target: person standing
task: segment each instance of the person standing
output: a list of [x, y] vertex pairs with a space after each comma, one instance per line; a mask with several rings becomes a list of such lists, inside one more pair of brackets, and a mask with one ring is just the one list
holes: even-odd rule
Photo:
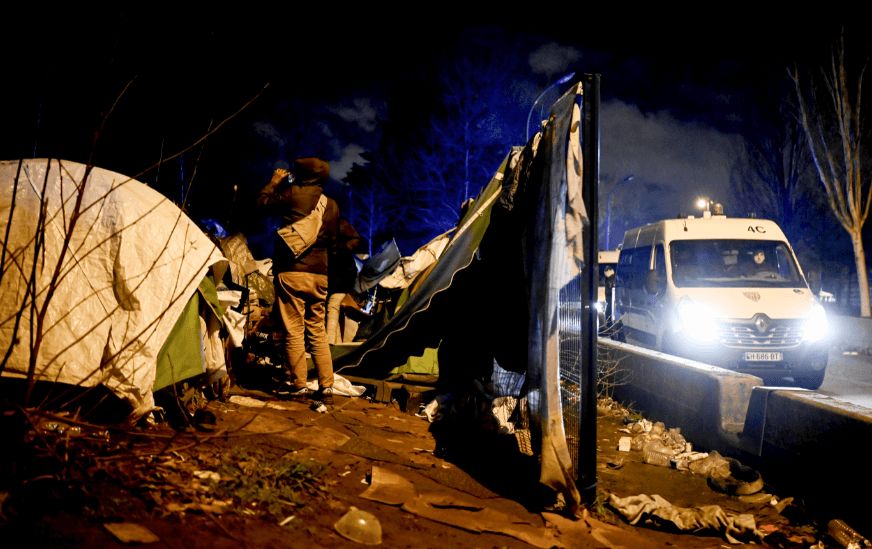
[[339, 344], [343, 343], [340, 321], [342, 304], [348, 294], [353, 292], [354, 283], [358, 274], [357, 268], [353, 254], [366, 252], [367, 248], [367, 240], [361, 237], [345, 217], [340, 217], [338, 242], [335, 251], [330, 257], [328, 279], [327, 322], [326, 320], [328, 344]]
[[[336, 202], [325, 195], [326, 205], [317, 237], [313, 244], [297, 257], [281, 237], [276, 239], [273, 260], [273, 269], [277, 303], [285, 332], [286, 367], [289, 379], [276, 391], [276, 397], [306, 403], [310, 397], [329, 405], [333, 405], [333, 366], [327, 339], [325, 323], [329, 257], [336, 247], [339, 230], [340, 211]], [[259, 211], [268, 216], [282, 216], [281, 227], [286, 227], [309, 215], [317, 205], [329, 176], [329, 163], [317, 158], [302, 158], [294, 161], [295, 180], [288, 185], [281, 185], [290, 174], [285, 169], [276, 169], [269, 183], [260, 191], [257, 201]], [[312, 396], [307, 389], [307, 368], [305, 354], [307, 347], [316, 366], [319, 388]]]

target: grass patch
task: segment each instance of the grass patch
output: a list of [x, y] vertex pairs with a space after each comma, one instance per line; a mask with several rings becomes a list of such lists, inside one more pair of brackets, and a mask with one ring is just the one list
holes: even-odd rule
[[596, 497], [589, 507], [589, 511], [593, 517], [604, 522], [611, 521], [615, 518], [613, 512], [608, 509], [608, 502], [609, 494], [600, 488], [597, 488], [596, 493]]
[[290, 509], [304, 506], [303, 495], [316, 496], [326, 494], [326, 487], [319, 477], [326, 466], [314, 461], [299, 462], [283, 458], [269, 459], [261, 455], [256, 455], [244, 448], [235, 448], [232, 453], [232, 459], [224, 461], [218, 466], [218, 471], [222, 478], [219, 482], [211, 481], [210, 491], [216, 498], [225, 500], [231, 498], [240, 503], [235, 509], [237, 513], [249, 514], [253, 511], [259, 514], [266, 513], [277, 519], [285, 517]]

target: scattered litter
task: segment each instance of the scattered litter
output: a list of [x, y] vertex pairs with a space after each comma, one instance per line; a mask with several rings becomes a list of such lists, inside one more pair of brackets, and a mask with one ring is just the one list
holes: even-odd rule
[[349, 471], [345, 471], [344, 473], [341, 473], [337, 476], [344, 477], [351, 473], [350, 469]]
[[623, 458], [620, 459], [613, 462], [609, 462], [608, 461], [607, 466], [616, 470], [621, 468], [624, 466], [624, 462]]
[[838, 543], [847, 549], [858, 549], [864, 547], [872, 547], [872, 543], [857, 532], [843, 521], [839, 519], [833, 519], [828, 524], [828, 532]]
[[320, 401], [316, 401], [309, 407], [313, 410], [320, 413], [327, 413], [328, 411], [327, 407]]
[[619, 441], [618, 451], [624, 452], [628, 452], [631, 450], [632, 438], [630, 437], [621, 437]]
[[295, 517], [295, 515], [291, 515], [283, 520], [279, 523], [279, 526], [284, 526], [291, 522]]
[[362, 485], [363, 484], [369, 485], [370, 483], [370, 482], [367, 478], [363, 478], [361, 481]]
[[721, 456], [717, 451], [712, 451], [706, 458], [695, 461], [689, 465], [691, 472], [698, 475], [711, 476], [718, 478], [726, 478], [730, 476], [730, 462]]
[[380, 467], [373, 466], [371, 475], [372, 479], [370, 486], [359, 497], [386, 504], [399, 506], [404, 504], [405, 502], [417, 498], [418, 494], [413, 485], [410, 481], [401, 475]]
[[256, 408], [260, 408], [264, 407], [281, 410], [286, 410], [282, 406], [273, 402], [265, 402], [254, 398], [237, 395], [229, 396], [229, 401], [235, 404], [247, 407]]
[[[333, 391], [334, 395], [357, 397], [361, 396], [365, 392], [366, 387], [359, 385], [354, 385], [347, 379], [338, 374], [334, 374], [334, 380]], [[314, 379], [307, 382], [307, 387], [311, 393], [319, 390], [319, 383], [317, 379]]]
[[161, 539], [145, 527], [135, 523], [105, 523], [104, 526], [118, 541], [125, 544], [138, 543], [155, 543]]
[[752, 468], [742, 465], [738, 460], [731, 458], [726, 458], [729, 464], [729, 476], [725, 478], [720, 478], [713, 475], [709, 476], [708, 481], [708, 485], [714, 490], [731, 495], [736, 495], [740, 496], [754, 494], [763, 489], [764, 484], [760, 473]]
[[631, 432], [636, 433], [647, 433], [651, 431], [653, 425], [649, 420], [642, 419], [637, 422], [628, 424], [628, 428]]
[[670, 467], [680, 471], [685, 471], [689, 470], [689, 462], [684, 459], [672, 459], [670, 463]]
[[334, 527], [338, 533], [344, 537], [353, 541], [367, 545], [376, 545], [381, 543], [382, 539], [382, 531], [380, 523], [374, 515], [351, 506], [348, 512], [344, 515], [335, 523]]
[[398, 440], [390, 439], [386, 439], [388, 443], [389, 442], [398, 443], [402, 443], [402, 441]]
[[760, 525], [760, 529], [766, 532], [770, 533], [775, 531], [779, 529], [777, 528], [779, 527], [769, 524], [765, 525]]
[[[431, 423], [441, 418], [440, 410], [450, 407], [453, 402], [455, 396], [453, 392], [448, 392], [436, 396], [436, 398], [426, 405], [422, 411], [423, 417], [426, 417]], [[420, 413], [415, 415], [422, 417]]]
[[757, 529], [754, 516], [750, 514], [737, 514], [725, 511], [719, 505], [709, 505], [691, 508], [681, 508], [673, 505], [659, 495], [649, 496], [645, 494], [620, 498], [613, 494], [609, 495], [609, 504], [615, 509], [633, 526], [650, 515], [656, 519], [671, 522], [681, 530], [688, 531], [695, 531], [710, 529], [723, 533], [729, 543], [740, 543], [740, 539], [760, 541], [766, 534], [764, 531]]
[[212, 480], [218, 483], [221, 479], [220, 474], [216, 472], [212, 471], [194, 471], [193, 474], [196, 478], [203, 480]]
[[434, 451], [421, 448], [413, 448], [414, 451], [425, 453], [434, 453]]
[[232, 502], [232, 500], [224, 501], [213, 500], [209, 503], [189, 502], [191, 503], [168, 503], [165, 507], [167, 511], [175, 513], [190, 511], [196, 511], [207, 512], [215, 514], [222, 514]]
[[670, 465], [671, 457], [665, 453], [652, 449], [650, 450], [644, 450], [643, 455], [643, 461], [646, 463], [658, 466], [667, 467]]
[[792, 497], [788, 497], [773, 505], [779, 514], [783, 513], [785, 508], [792, 503], [793, 499]]
[[643, 433], [635, 436], [632, 441], [631, 446], [632, 451], [642, 451], [645, 445], [655, 440], [655, 438], [647, 434]]

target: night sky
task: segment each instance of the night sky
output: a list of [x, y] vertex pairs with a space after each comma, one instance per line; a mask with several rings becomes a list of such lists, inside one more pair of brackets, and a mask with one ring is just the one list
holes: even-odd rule
[[[730, 13], [635, 11], [626, 6], [616, 13], [587, 13], [583, 8], [530, 11], [499, 9], [493, 18], [472, 20], [457, 8], [440, 4], [438, 14], [412, 15], [408, 9], [379, 13], [330, 6], [249, 13], [212, 9], [123, 8], [22, 13], [3, 21], [3, 51], [7, 54], [1, 95], [6, 111], [0, 146], [0, 158], [58, 157], [85, 163], [92, 152], [95, 165], [137, 177], [181, 204], [179, 181], [188, 181], [197, 169], [187, 206], [193, 218], [227, 219], [239, 214], [273, 171], [300, 156], [320, 156], [331, 163], [333, 193], [344, 193], [342, 180], [363, 152], [375, 150], [387, 129], [403, 125], [393, 106], [421, 94], [421, 109], [428, 109], [429, 79], [438, 80], [438, 60], [448, 51], [484, 52], [518, 67], [511, 81], [519, 112], [526, 114], [539, 93], [569, 71], [602, 74], [601, 173], [604, 185], [633, 176], [612, 194], [615, 212], [634, 209], [634, 200], [649, 202], [647, 216], [672, 217], [680, 210], [693, 213], [693, 199], [704, 194], [731, 207], [730, 162], [750, 112], [792, 62], [811, 67], [825, 59], [845, 22], [819, 13], [762, 17], [731, 3], [721, 6]], [[849, 52], [864, 62], [870, 53], [868, 32], [847, 26]], [[199, 146], [153, 170], [152, 165], [188, 146], [253, 99], [259, 97]], [[545, 107], [571, 86], [567, 83], [544, 96]], [[95, 129], [115, 102], [114, 108], [93, 148]], [[414, 251], [414, 241], [400, 245], [404, 254]]]

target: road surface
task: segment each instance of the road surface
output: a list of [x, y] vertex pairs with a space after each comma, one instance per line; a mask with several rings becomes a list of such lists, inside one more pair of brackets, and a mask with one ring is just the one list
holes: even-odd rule
[[868, 408], [872, 409], [872, 357], [864, 354], [849, 353], [832, 349], [829, 356], [829, 361], [824, 381], [818, 392], [829, 396]]

